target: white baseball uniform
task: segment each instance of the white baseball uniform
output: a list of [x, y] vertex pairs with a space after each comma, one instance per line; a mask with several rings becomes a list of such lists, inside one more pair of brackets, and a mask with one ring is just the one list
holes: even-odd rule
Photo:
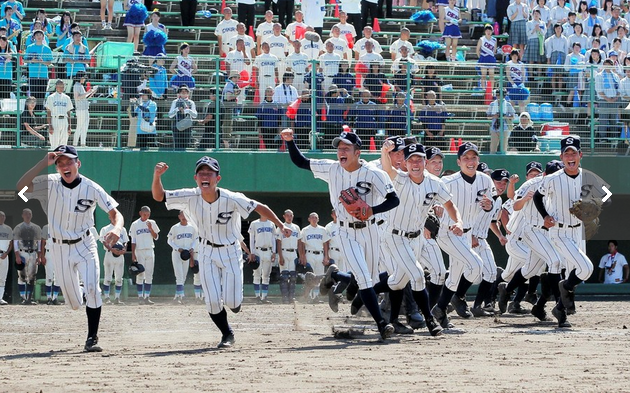
[[[50, 239], [48, 223], [42, 227], [41, 241], [46, 241], [46, 262], [45, 267], [46, 279], [45, 283], [47, 292], [52, 285], [57, 285], [57, 280], [54, 273], [54, 263], [49, 259], [48, 255], [50, 251]], [[42, 251], [41, 244], [40, 244], [39, 250]], [[51, 293], [47, 293], [48, 297], [50, 297]]]
[[474, 248], [474, 249], [481, 258], [483, 262], [482, 271], [482, 279], [493, 284], [496, 279], [497, 268], [493, 252], [488, 243], [487, 240], [488, 233], [491, 223], [498, 221], [502, 207], [502, 201], [499, 195], [493, 196], [493, 202], [492, 209], [488, 212], [482, 210], [472, 230], [472, 235], [478, 238], [478, 246]]
[[250, 238], [250, 251], [260, 258], [260, 265], [258, 269], [254, 270], [253, 279], [253, 284], [258, 284], [269, 285], [270, 276], [272, 265], [272, 255], [276, 253], [276, 245], [275, 238], [276, 226], [270, 221], [262, 221], [259, 219], [252, 222], [248, 230]]
[[333, 54], [334, 53], [338, 54], [342, 59], [343, 59], [345, 52], [346, 54], [349, 50], [347, 41], [341, 38], [337, 37], [331, 37], [324, 42], [324, 48], [327, 42], [332, 42], [334, 46]]
[[373, 45], [373, 53], [380, 54], [382, 51], [382, 49], [379, 43], [379, 42], [372, 38], [368, 39], [364, 37], [360, 39], [354, 44], [353, 48], [354, 52], [355, 52], [359, 53], [359, 57], [362, 56], [367, 53], [365, 49], [365, 43], [369, 40]]
[[185, 225], [178, 223], [171, 227], [167, 236], [167, 242], [172, 248], [172, 263], [177, 287], [176, 292], [176, 296], [184, 296], [184, 286], [189, 267], [190, 261], [182, 259], [179, 249], [186, 250], [196, 250], [198, 247], [198, 232], [196, 226], [189, 222]]
[[393, 53], [396, 55], [395, 59], [397, 59], [401, 57], [400, 48], [404, 46], [408, 48], [409, 51], [408, 54], [409, 57], [413, 56], [414, 52], [415, 52], [412, 44], [408, 41], [404, 41], [400, 39], [398, 39], [391, 44], [389, 50], [390, 54]]
[[276, 231], [276, 239], [280, 241], [281, 248], [277, 253], [282, 255], [284, 265], [280, 266], [281, 271], [295, 272], [295, 260], [298, 256], [297, 252], [298, 248], [298, 241], [301, 237], [301, 231], [298, 225], [291, 223], [292, 224], [285, 223], [285, 227], [291, 228], [291, 235], [285, 238], [284, 234], [279, 227]]
[[285, 30], [285, 34], [289, 40], [290, 41], [292, 42], [296, 40], [296, 28], [299, 26], [306, 30], [307, 25], [305, 23], [296, 21], [294, 22], [293, 22], [288, 25], [287, 26]]
[[24, 259], [25, 269], [18, 271], [18, 285], [33, 284], [38, 270], [37, 257], [39, 249], [40, 241], [42, 237], [42, 232], [41, 227], [34, 223], [30, 223], [22, 222], [15, 227], [13, 231], [14, 250], [19, 251], [20, 257]]
[[279, 61], [278, 65], [278, 69], [279, 83], [281, 83], [283, 79], [282, 79], [286, 69], [286, 59], [288, 51], [291, 46], [289, 42], [285, 36], [272, 34], [272, 35], [266, 37], [263, 41], [268, 43], [270, 48], [270, 52], [269, 53], [277, 57]]
[[129, 234], [132, 244], [135, 244], [135, 254], [137, 262], [143, 265], [146, 270], [136, 276], [136, 285], [148, 284], [151, 285], [155, 266], [154, 243], [159, 237], [154, 239], [148, 228], [147, 223], [150, 223], [153, 230], [156, 234], [159, 234], [160, 230], [155, 221], [150, 219], [144, 221], [140, 218], [131, 224]]
[[222, 38], [222, 49], [223, 53], [227, 54], [230, 49], [229, 43], [232, 37], [237, 36], [237, 30], [236, 28], [239, 22], [234, 19], [227, 20], [223, 19], [217, 26], [215, 30], [215, 35]]
[[510, 282], [517, 270], [522, 268], [528, 260], [531, 251], [528, 245], [523, 241], [524, 221], [522, 218], [522, 210], [516, 211], [513, 208], [514, 200], [509, 199], [504, 203], [503, 208], [509, 214], [509, 220], [506, 229], [510, 232], [506, 235], [507, 241], [505, 247], [508, 254], [508, 261], [500, 277], [505, 281]]
[[327, 91], [332, 84], [333, 78], [339, 71], [339, 65], [342, 59], [340, 55], [334, 52], [329, 54], [328, 52], [323, 54], [318, 58], [319, 64], [323, 71], [324, 80], [322, 88], [323, 88], [323, 91]]
[[[13, 230], [7, 224], [2, 224], [0, 227], [0, 255], [4, 253], [8, 250], [13, 239]], [[0, 259], [0, 300], [3, 298], [4, 294], [6, 279], [8, 273], [9, 265], [9, 256], [8, 254], [4, 259]]]
[[305, 53], [299, 52], [301, 53], [291, 53], [286, 59], [286, 65], [291, 68], [291, 70], [294, 74], [294, 80], [293, 85], [297, 90], [298, 94], [301, 94], [302, 90], [306, 88], [305, 78], [307, 73], [307, 68], [309, 64], [309, 58]]
[[251, 212], [255, 210], [258, 203], [242, 194], [233, 192], [222, 188], [218, 188], [219, 198], [213, 203], [204, 202], [199, 188], [189, 188], [170, 191], [166, 191], [166, 207], [170, 210], [182, 210], [196, 224], [199, 234], [199, 243], [197, 253], [199, 263], [201, 283], [205, 295], [206, 307], [211, 314], [217, 314], [221, 312], [224, 304], [233, 310], [241, 305], [243, 299], [242, 256], [239, 242], [241, 235], [241, 218], [247, 218]]
[[[116, 287], [121, 287], [123, 283], [124, 265], [124, 255], [115, 255], [103, 246], [105, 253], [103, 264], [104, 272], [103, 285], [108, 287], [111, 283], [113, 274]], [[100, 229], [99, 236], [100, 243], [105, 243], [105, 237], [110, 231], [114, 229], [114, 225], [110, 223], [110, 224]], [[129, 240], [126, 230], [123, 228], [119, 239], [117, 243], [123, 246], [123, 250], [125, 250]], [[120, 294], [117, 288], [116, 293], [116, 298], [119, 298]]]
[[268, 36], [273, 35], [273, 27], [274, 23], [265, 21], [259, 24], [256, 29], [256, 38], [261, 37], [261, 42], [265, 40]]
[[231, 50], [236, 48], [236, 42], [239, 38], [243, 40], [245, 49], [248, 51], [248, 54], [251, 54], [251, 50], [256, 48], [256, 44], [252, 37], [248, 35], [238, 35], [238, 34], [231, 37], [228, 43], [228, 45], [230, 49]]
[[309, 60], [317, 59], [320, 55], [320, 53], [323, 49], [323, 44], [321, 40], [317, 41], [311, 41], [304, 38], [300, 41], [301, 43], [301, 52], [307, 55]]
[[276, 87], [276, 69], [279, 64], [279, 59], [274, 55], [267, 53], [263, 53], [255, 58], [253, 65], [258, 71], [258, 80], [260, 97], [265, 97], [265, 92], [267, 87]]
[[347, 271], [346, 263], [343, 255], [341, 249], [339, 238], [339, 226], [338, 222], [331, 221], [325, 226], [329, 239], [329, 258], [333, 260], [336, 266], [343, 272]]
[[69, 134], [68, 135], [69, 119], [69, 112], [75, 109], [69, 96], [64, 93], [60, 93], [54, 92], [48, 96], [45, 103], [45, 107], [50, 113], [53, 132], [50, 136], [50, 142], [52, 147], [55, 148], [60, 145], [67, 145]]
[[317, 276], [323, 276], [325, 272], [324, 260], [325, 252], [324, 254], [325, 248], [329, 246], [324, 244], [329, 241], [330, 238], [326, 230], [323, 226], [318, 225], [314, 227], [310, 224], [302, 229], [300, 241], [304, 243], [307, 263], [309, 263], [313, 269], [313, 273]]

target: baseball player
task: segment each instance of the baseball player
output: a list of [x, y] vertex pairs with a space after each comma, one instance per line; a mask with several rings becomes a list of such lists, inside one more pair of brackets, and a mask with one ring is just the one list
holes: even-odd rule
[[150, 219], [151, 209], [147, 206], [143, 206], [139, 212], [140, 218], [133, 222], [130, 227], [129, 236], [131, 240], [132, 250], [132, 262], [136, 262], [144, 265], [145, 271], [136, 276], [136, 284], [139, 302], [140, 305], [151, 305], [155, 303], [150, 300], [150, 295], [154, 270], [155, 259], [154, 250], [154, 241], [158, 239], [160, 230], [155, 221]]
[[[344, 131], [332, 142], [337, 151], [337, 161], [322, 159], [306, 159], [295, 144], [293, 130], [287, 129], [280, 133], [287, 144], [292, 162], [300, 168], [312, 171], [315, 177], [328, 183], [331, 203], [338, 213], [340, 229], [339, 234], [341, 249], [347, 264], [358, 285], [359, 292], [364, 304], [377, 324], [381, 340], [389, 338], [394, 331], [393, 325], [386, 323], [381, 314], [373, 284], [378, 281], [379, 230], [375, 218], [369, 216], [391, 210], [400, 203], [392, 183], [386, 173], [369, 165], [360, 158], [362, 142], [356, 134]], [[364, 220], [358, 220], [346, 210], [339, 199], [341, 191], [354, 186], [369, 207], [366, 213], [369, 217]], [[331, 265], [326, 274], [326, 280], [350, 282], [350, 275], [339, 272], [335, 265]]]
[[297, 91], [301, 91], [308, 87], [304, 77], [307, 73], [307, 68], [309, 65], [308, 61], [310, 60], [308, 56], [301, 51], [302, 43], [299, 39], [292, 42], [294, 52], [288, 55], [286, 59], [286, 63], [287, 69], [289, 69], [293, 72], [294, 76], [294, 80], [293, 85]]
[[13, 246], [15, 253], [15, 259], [18, 264], [23, 263], [25, 268], [18, 271], [18, 287], [22, 300], [21, 305], [38, 304], [34, 297], [34, 287], [38, 266], [37, 262], [38, 256], [40, 239], [42, 238], [42, 229], [36, 224], [31, 222], [32, 218], [32, 211], [27, 208], [22, 211], [23, 222], [19, 224], [14, 228], [13, 235]]
[[257, 26], [256, 31], [256, 43], [258, 50], [258, 55], [262, 54], [261, 53], [262, 42], [269, 36], [273, 35], [273, 29], [274, 23], [272, 22], [274, 16], [272, 10], [266, 10], [264, 17], [265, 20]]
[[220, 54], [221, 57], [225, 57], [230, 49], [228, 44], [231, 38], [237, 35], [237, 29], [238, 21], [232, 18], [233, 10], [229, 7], [225, 7], [222, 12], [224, 16], [224, 18], [217, 26], [215, 30], [215, 34], [217, 37]]
[[465, 294], [472, 284], [478, 280], [482, 272], [483, 262], [478, 254], [471, 249], [472, 234], [471, 230], [482, 210], [488, 211], [492, 209], [492, 196], [495, 191], [494, 186], [490, 177], [476, 170], [479, 163], [479, 154], [477, 146], [469, 141], [459, 146], [457, 163], [461, 171], [442, 178], [452, 195], [452, 201], [460, 212], [464, 227], [462, 232], [449, 230], [455, 223], [449, 216], [443, 215], [437, 241], [441, 249], [450, 256], [449, 274], [437, 303], [434, 307], [432, 312], [444, 328], [450, 326], [446, 310], [450, 301], [457, 312], [463, 319], [472, 317], [465, 299]]
[[331, 41], [326, 41], [325, 46], [325, 53], [324, 53], [318, 57], [319, 66], [322, 73], [324, 77], [324, 81], [322, 87], [323, 91], [328, 91], [330, 86], [332, 85], [333, 78], [339, 71], [339, 65], [342, 59], [342, 58], [339, 54], [335, 53], [335, 44]]
[[295, 292], [297, 276], [295, 261], [297, 257], [298, 241], [300, 238], [300, 227], [293, 223], [294, 214], [292, 210], [288, 209], [284, 211], [283, 217], [285, 220], [284, 227], [291, 228], [291, 235], [288, 237], [283, 236], [282, 232], [279, 228], [276, 233], [276, 248], [278, 252], [280, 271], [280, 288], [284, 304], [295, 302]]
[[265, 92], [268, 87], [274, 88], [276, 85], [276, 80], [280, 80], [278, 75], [279, 71], [278, 69], [279, 61], [278, 57], [269, 53], [270, 49], [269, 43], [263, 42], [261, 46], [262, 50], [262, 54], [258, 55], [253, 62], [253, 67], [258, 70], [258, 85], [260, 97], [265, 97]]
[[486, 239], [490, 228], [497, 237], [501, 245], [505, 245], [507, 241], [506, 237], [501, 233], [497, 223], [499, 220], [503, 204], [500, 196], [506, 191], [511, 174], [506, 169], [498, 169], [493, 171], [490, 176], [494, 184], [497, 193], [492, 198], [492, 208], [489, 212], [483, 211], [481, 212], [475, 226], [472, 229], [472, 244], [473, 248], [481, 258], [483, 262], [482, 273], [482, 279], [479, 285], [477, 293], [471, 312], [475, 317], [494, 316], [495, 312], [491, 299], [492, 288], [497, 276], [497, 268], [493, 253]]
[[49, 95], [45, 102], [45, 107], [47, 111], [48, 123], [53, 128], [49, 130], [50, 136], [50, 142], [53, 147], [68, 144], [68, 139], [71, 133], [70, 114], [74, 108], [70, 97], [64, 93], [65, 89], [65, 84], [63, 80], [58, 79], [55, 84], [55, 92]]
[[104, 269], [103, 288], [103, 293], [106, 304], [111, 304], [110, 293], [110, 285], [112, 281], [112, 275], [114, 276], [115, 288], [115, 292], [114, 305], [125, 305], [120, 299], [122, 290], [124, 267], [124, 256], [129, 239], [124, 227], [119, 239], [115, 244], [111, 245], [108, 243], [106, 238], [107, 234], [115, 228], [115, 222], [109, 222], [111, 223], [101, 229], [98, 237], [104, 247], [105, 255], [103, 265]]
[[45, 266], [46, 278], [45, 289], [47, 297], [47, 305], [61, 305], [58, 299], [58, 296], [60, 292], [60, 288], [57, 284], [58, 278], [54, 271], [54, 263], [48, 260], [47, 254], [48, 256], [50, 253], [50, 246], [49, 241], [50, 237], [48, 224], [42, 227], [42, 235], [39, 248], [38, 264]]
[[278, 80], [281, 81], [285, 72], [286, 67], [286, 63], [285, 61], [291, 46], [287, 38], [281, 34], [282, 26], [280, 23], [274, 23], [273, 28], [273, 34], [265, 38], [264, 41], [268, 43], [270, 48], [269, 53], [277, 57], [279, 61], [278, 66]]
[[[116, 208], [117, 204], [96, 182], [78, 174], [81, 165], [75, 147], [62, 145], [50, 152], [18, 181], [16, 189], [22, 189], [26, 186], [36, 199], [49, 201], [48, 218], [50, 241], [50, 258], [53, 262], [66, 303], [76, 311], [84, 302], [79, 280], [83, 281], [88, 327], [88, 336], [83, 350], [89, 352], [102, 352], [97, 336], [101, 313], [102, 300], [100, 295], [99, 278], [99, 261], [96, 240], [89, 229], [94, 227], [94, 211], [97, 205], [109, 215], [111, 221], [115, 222], [115, 227], [106, 237], [106, 242], [112, 245], [117, 242], [123, 227], [123, 218]], [[36, 176], [50, 165], [55, 165], [58, 173]]]
[[250, 242], [249, 248], [252, 252], [248, 258], [251, 263], [257, 255], [260, 259], [260, 267], [253, 272], [253, 284], [257, 302], [263, 304], [272, 304], [267, 298], [271, 271], [276, 258], [276, 245], [275, 236], [276, 226], [265, 218], [261, 218], [252, 222], [248, 230]]
[[167, 242], [172, 248], [172, 260], [176, 283], [176, 290], [174, 302], [181, 305], [184, 304], [184, 286], [189, 267], [194, 267], [195, 255], [194, 251], [197, 247], [198, 239], [198, 233], [197, 228], [188, 221], [183, 211], [180, 211], [178, 215], [179, 223], [175, 224], [169, 231], [167, 238]]
[[[255, 211], [282, 229], [283, 225], [278, 218], [267, 206], [238, 193], [236, 193], [216, 186], [221, 179], [219, 162], [215, 159], [205, 156], [198, 160], [195, 167], [195, 179], [197, 187], [170, 191], [165, 191], [160, 177], [168, 170], [168, 164], [161, 162], [155, 166], [152, 188], [153, 198], [159, 202], [166, 202], [167, 209], [183, 210], [190, 219], [197, 224], [199, 239], [197, 254], [207, 309], [213, 321], [223, 335], [217, 348], [228, 348], [234, 344], [234, 334], [228, 322], [224, 305], [228, 307], [235, 313], [240, 311], [243, 295], [243, 286], [241, 262], [242, 256], [239, 240], [241, 235], [241, 218], [247, 218], [251, 212]], [[285, 227], [284, 233], [287, 237], [292, 230]]]
[[[319, 217], [317, 213], [313, 212], [308, 216], [309, 225], [303, 228], [301, 231], [298, 247], [299, 258], [302, 265], [310, 264], [316, 277], [320, 278], [324, 276], [325, 268], [330, 265], [329, 258], [329, 243], [330, 238], [324, 227], [319, 225]], [[311, 290], [310, 298], [315, 301], [319, 296], [319, 289], [315, 288]]]
[[13, 247], [13, 230], [9, 226], [5, 224], [6, 214], [2, 211], [0, 211], [0, 305], [7, 305], [8, 303], [3, 299], [4, 295], [6, 279], [9, 267], [9, 256]]

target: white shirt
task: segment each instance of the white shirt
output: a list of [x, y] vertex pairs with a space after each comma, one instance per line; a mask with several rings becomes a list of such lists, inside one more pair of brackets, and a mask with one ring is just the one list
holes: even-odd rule
[[368, 53], [366, 51], [366, 53], [360, 56], [359, 61], [369, 67], [370, 63], [379, 63], [377, 64], [382, 65], [384, 64], [384, 60], [382, 56], [381, 55], [374, 52]]
[[305, 244], [305, 249], [308, 251], [313, 251], [324, 252], [324, 243], [330, 240], [330, 238], [326, 230], [323, 226], [318, 225], [314, 228], [311, 224], [302, 229], [301, 234], [300, 240]]
[[604, 284], [619, 284], [623, 282], [623, 267], [628, 264], [626, 258], [621, 254], [617, 252], [613, 257], [610, 253], [603, 256], [600, 261], [599, 268], [601, 269], [605, 269], [604, 276]]
[[404, 46], [408, 48], [408, 56], [412, 56], [416, 52], [415, 51], [412, 44], [408, 41], [404, 41], [400, 39], [394, 41], [390, 46], [389, 52], [395, 54], [397, 59], [401, 57], [400, 48]]
[[335, 53], [339, 55], [343, 58], [345, 51], [346, 53], [349, 49], [347, 41], [343, 39], [335, 37], [332, 37], [325, 41], [324, 46], [324, 48], [327, 42], [332, 42], [334, 46], [333, 54], [334, 53]]
[[279, 61], [277, 57], [271, 54], [267, 54], [263, 53], [255, 58], [253, 65], [255, 67], [259, 70], [259, 77], [275, 77], [275, 71], [279, 63]]
[[341, 24], [343, 23], [338, 23], [333, 26], [333, 27], [337, 26], [340, 30], [340, 35], [339, 37], [347, 42], [348, 42], [347, 38], [347, 34], [350, 34], [353, 38], [357, 36], [355, 28], [353, 25], [347, 23]]
[[244, 45], [246, 49], [250, 54], [252, 49], [256, 47], [255, 43], [252, 37], [248, 35], [235, 35], [229, 40], [228, 45], [230, 49], [235, 49], [236, 47], [236, 42], [238, 39], [242, 39], [244, 43]]
[[477, 221], [475, 225], [472, 229], [472, 235], [480, 239], [486, 239], [488, 235], [488, 231], [492, 222], [496, 222], [499, 218], [502, 207], [502, 201], [500, 196], [494, 196], [493, 205], [491, 211], [487, 212], [482, 210]]
[[287, 67], [290, 67], [292, 72], [297, 75], [303, 75], [307, 73], [306, 69], [308, 65], [309, 56], [301, 52], [299, 53], [291, 53], [286, 59], [286, 63]]
[[339, 70], [339, 65], [342, 59], [340, 55], [334, 52], [332, 53], [325, 53], [319, 56], [320, 67], [323, 69], [323, 76], [331, 77], [337, 74]]
[[[287, 26], [285, 30], [285, 34], [290, 41], [295, 41], [296, 28], [299, 26], [303, 28], [304, 29], [306, 29], [307, 25], [305, 23], [296, 21], [291, 23]], [[292, 51], [292, 44], [291, 46], [290, 45]]]
[[578, 176], [575, 178], [568, 176], [564, 170], [560, 170], [550, 175], [544, 177], [538, 190], [544, 197], [545, 207], [549, 215], [553, 217], [557, 223], [571, 226], [576, 225], [582, 222], [568, 210], [575, 202], [581, 199], [582, 185], [582, 170], [580, 167]]
[[[248, 68], [248, 64], [244, 61], [249, 58], [249, 51], [245, 49], [245, 57], [243, 53], [234, 49], [229, 52], [226, 57], [226, 61], [230, 66], [230, 72], [240, 72]], [[250, 63], [251, 65], [251, 60]]]
[[13, 238], [13, 230], [8, 225], [4, 224], [0, 226], [0, 251], [5, 252], [7, 251]]
[[274, 254], [276, 251], [276, 226], [270, 221], [262, 221], [258, 219], [250, 223], [248, 231], [250, 238], [250, 249], [253, 253], [256, 248], [271, 248]]
[[321, 40], [316, 42], [307, 40], [302, 38], [301, 43], [301, 52], [307, 55], [309, 60], [317, 59], [318, 58], [323, 47]]
[[279, 60], [285, 59], [289, 50], [290, 46], [289, 42], [285, 36], [272, 34], [263, 39], [263, 41], [268, 43], [270, 47], [270, 54], [275, 55]]
[[340, 0], [340, 6], [341, 10], [342, 10], [349, 14], [360, 14], [361, 12], [361, 0]]
[[71, 100], [69, 96], [64, 93], [60, 93], [54, 92], [47, 97], [45, 104], [45, 108], [51, 112], [51, 116], [54, 117], [62, 116], [67, 117], [69, 111], [73, 111], [74, 107]]
[[[100, 230], [99, 235], [99, 241], [101, 241], [101, 243], [105, 243], [105, 236], [116, 227], [114, 225], [110, 223], [109, 225], [105, 226]], [[124, 247], [129, 241], [129, 239], [125, 229], [123, 228], [120, 234], [120, 237], [117, 243], [118, 244], [122, 245]], [[106, 252], [108, 250], [104, 247], [103, 247]], [[47, 228], [46, 231], [47, 233]]]
[[[365, 38], [365, 37], [358, 40], [353, 47], [354, 52], [358, 52], [360, 56], [365, 55], [363, 54], [367, 53], [365, 49], [365, 44], [369, 40]], [[379, 43], [375, 39], [371, 38], [370, 37], [369, 41], [371, 41], [373, 45], [373, 53], [379, 54], [383, 51]]]
[[329, 241], [329, 247], [332, 248], [341, 249], [340, 243], [338, 238], [339, 230], [339, 224], [333, 221], [332, 221], [326, 225], [325, 228], [326, 231], [330, 240]]
[[[472, 184], [468, 183], [462, 176], [462, 172], [458, 172], [452, 175], [443, 177], [442, 179], [452, 195], [452, 201], [460, 212], [464, 228], [465, 229], [474, 227], [476, 221], [483, 210], [480, 205], [480, 203], [484, 195], [491, 200], [495, 190], [494, 184], [489, 176], [481, 172], [477, 172], [474, 180]], [[441, 219], [442, 224], [440, 228], [440, 232], [447, 232], [449, 227], [454, 224], [451, 218], [445, 213]]]
[[129, 237], [131, 238], [132, 244], [136, 244], [136, 250], [150, 249], [154, 249], [154, 241], [157, 240], [157, 236], [155, 239], [148, 228], [147, 223], [150, 223], [153, 231], [157, 234], [159, 234], [160, 230], [154, 220], [148, 219], [144, 222], [140, 218], [135, 221], [132, 224], [129, 231]]
[[303, 11], [304, 15], [304, 23], [315, 28], [318, 27], [323, 27], [324, 22], [325, 8], [325, 0], [302, 0], [301, 10]]
[[171, 227], [167, 236], [167, 243], [176, 251], [180, 249], [187, 250], [193, 249], [197, 249], [198, 243], [198, 232], [196, 227], [190, 223], [184, 226], [180, 222]]
[[281, 104], [288, 104], [294, 102], [298, 97], [298, 93], [296, 88], [291, 85], [280, 84], [275, 87], [273, 96], [272, 98], [273, 102]]
[[256, 29], [256, 35], [257, 37], [261, 37], [262, 41], [261, 42], [265, 40], [268, 36], [273, 35], [273, 22], [265, 22], [267, 21], [260, 23]]
[[222, 48], [225, 54], [230, 50], [229, 44], [228, 44], [232, 37], [236, 36], [237, 34], [236, 26], [238, 25], [238, 21], [233, 19], [227, 20], [223, 19], [217, 26], [215, 30], [215, 34], [217, 37], [221, 37], [222, 41]]
[[22, 250], [26, 251], [31, 250], [39, 250], [40, 242], [42, 236], [42, 232], [41, 227], [34, 223], [33, 222], [29, 223], [22, 222], [13, 229], [14, 250]]
[[283, 232], [279, 227], [276, 231], [276, 239], [281, 241], [281, 248], [284, 250], [290, 249], [293, 250], [297, 250], [298, 246], [298, 240], [301, 239], [301, 231], [298, 225], [293, 223], [289, 224], [285, 222], [285, 228], [291, 228], [291, 236], [285, 237]]

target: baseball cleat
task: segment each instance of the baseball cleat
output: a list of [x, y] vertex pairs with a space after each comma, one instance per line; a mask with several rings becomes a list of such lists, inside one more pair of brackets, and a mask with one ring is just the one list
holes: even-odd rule
[[451, 313], [456, 310], [455, 309], [451, 303], [450, 302], [447, 306], [446, 312], [447, 314], [451, 314]]
[[431, 311], [432, 314], [436, 320], [440, 324], [443, 329], [448, 329], [450, 324], [450, 322], [446, 312], [442, 309], [436, 305], [435, 305]]
[[52, 298], [48, 298], [47, 301], [47, 305], [52, 305]]
[[507, 283], [505, 282], [501, 282], [503, 283], [499, 283], [497, 287], [498, 291], [498, 298], [497, 302], [499, 309], [500, 313], [504, 313], [507, 311], [507, 307], [510, 297], [510, 295], [507, 290]]
[[410, 327], [406, 326], [397, 320], [391, 323], [394, 328], [394, 333], [399, 334], [413, 334], [414, 330]]
[[231, 307], [231, 311], [236, 314], [236, 313], [240, 312], [241, 308], [241, 305], [236, 306], [238, 307], [232, 308]]
[[563, 284], [564, 284], [566, 280], [561, 280], [558, 284], [562, 301], [563, 304], [566, 310], [566, 314], [569, 315], [575, 314], [576, 310], [575, 309], [575, 301], [574, 303], [575, 294], [574, 290], [569, 290], [565, 288]]
[[510, 302], [508, 306], [508, 313], [513, 314], [517, 314], [521, 315], [524, 314], [528, 314], [528, 311], [521, 306], [520, 302]]
[[380, 340], [378, 341], [384, 341], [387, 339], [391, 337], [391, 336], [395, 331], [395, 329], [393, 325], [385, 322], [385, 320], [381, 320], [378, 325], [378, 329], [380, 334]]
[[337, 313], [338, 311], [338, 305], [341, 299], [340, 295], [335, 294], [333, 291], [329, 291], [328, 294], [328, 302], [329, 306], [333, 312]]
[[260, 304], [272, 304], [274, 303], [266, 298], [261, 298], [259, 301]]
[[552, 312], [553, 316], [557, 319], [558, 323], [558, 327], [563, 328], [569, 328], [573, 326], [567, 321], [567, 317], [566, 310], [559, 310], [557, 306], [557, 305], [553, 308]]
[[432, 317], [426, 320], [426, 326], [432, 337], [433, 336], [440, 336], [442, 333], [442, 328], [435, 319], [436, 318]]
[[149, 297], [145, 297], [147, 298], [144, 298], [143, 303], [147, 305], [153, 305], [156, 304], [152, 301], [151, 301]]
[[84, 351], [87, 352], [102, 352], [102, 348], [98, 345], [98, 338], [99, 337], [95, 336], [93, 338], [91, 337], [87, 339], [84, 347]]
[[533, 305], [534, 305], [537, 303], [538, 299], [538, 297], [536, 293], [528, 293], [524, 298], [523, 300]]
[[332, 277], [332, 273], [340, 271], [335, 264], [331, 264], [327, 269], [324, 277], [320, 280], [319, 286], [320, 294], [323, 296], [327, 295], [330, 289], [331, 289], [335, 282]]
[[120, 298], [115, 298], [114, 303], [114, 305], [124, 305], [125, 303], [124, 304], [121, 300], [120, 302]]
[[0, 299], [0, 305], [8, 305], [8, 302], [4, 301], [6, 300]]
[[551, 320], [547, 315], [546, 311], [545, 311], [544, 307], [538, 306], [539, 305], [534, 305], [531, 310], [531, 314], [541, 321], [546, 322]]
[[413, 328], [414, 329], [421, 329], [427, 326], [426, 322], [423, 316], [419, 312], [415, 312], [406, 316], [407, 322], [407, 324]]
[[473, 315], [470, 311], [467, 303], [464, 296], [464, 298], [461, 298], [456, 295], [453, 295], [451, 299], [451, 303], [453, 306], [456, 312], [460, 317], [465, 318], [471, 318]]
[[230, 333], [229, 335], [223, 336], [220, 342], [217, 346], [217, 348], [222, 349], [230, 348], [234, 345], [235, 339], [233, 333]]
[[487, 311], [483, 308], [479, 307], [474, 307], [470, 309], [470, 311], [474, 317], [486, 317], [493, 316], [494, 314]]
[[144, 300], [145, 299], [141, 297], [139, 298], [138, 299], [138, 303], [139, 305], [143, 305], [145, 304]]

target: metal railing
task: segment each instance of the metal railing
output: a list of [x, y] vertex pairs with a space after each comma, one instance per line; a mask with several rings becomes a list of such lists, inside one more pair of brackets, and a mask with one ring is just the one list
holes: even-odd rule
[[[289, 92], [281, 84], [283, 74], [290, 71], [283, 62], [277, 72], [263, 65], [254, 72], [255, 59], [248, 65], [231, 67], [217, 56], [194, 56], [198, 68], [193, 74], [195, 82], [188, 103], [181, 102], [170, 68], [173, 58], [158, 60], [144, 57], [134, 58], [115, 56], [96, 56], [85, 60], [88, 76], [85, 90], [97, 89], [89, 99], [89, 124], [85, 140], [79, 139], [76, 143], [87, 148], [142, 149], [283, 150], [278, 132], [287, 126], [295, 129], [299, 146], [307, 150], [330, 149], [332, 140], [346, 124], [361, 136], [367, 148], [375, 148], [386, 135], [414, 135], [423, 143], [451, 151], [464, 141], [474, 141], [485, 152], [503, 154], [558, 151], [561, 136], [569, 133], [581, 136], [586, 151], [590, 154], [628, 154], [629, 117], [625, 108], [630, 98], [624, 94], [621, 81], [630, 70], [612, 67], [618, 77], [602, 78], [600, 66], [586, 64], [556, 65], [522, 65], [521, 72], [504, 63], [498, 63], [492, 72], [482, 71], [476, 62], [382, 62], [378, 69], [370, 69], [360, 61], [350, 59], [348, 72], [333, 73], [330, 66], [311, 59], [303, 75], [295, 71]], [[75, 109], [69, 112], [71, 133], [68, 142], [73, 144], [79, 121], [85, 120], [85, 112], [78, 113], [74, 90], [73, 67], [61, 53], [54, 53], [45, 78], [33, 72], [32, 56], [19, 54], [1, 64], [12, 81], [3, 85], [0, 115], [0, 148], [49, 147], [52, 127], [41, 127], [48, 123], [58, 123], [45, 109], [46, 100], [55, 90], [55, 80], [61, 79]], [[153, 90], [148, 117], [147, 111], [138, 94], [143, 87]], [[276, 99], [265, 102], [265, 86], [276, 90]], [[522, 112], [528, 112], [531, 120], [526, 127], [519, 127]], [[31, 95], [37, 99], [34, 110], [30, 111], [25, 99]], [[609, 103], [601, 97], [606, 91], [619, 97]], [[190, 100], [195, 103], [196, 115], [188, 110]], [[24, 118], [34, 123], [29, 125], [34, 134], [25, 125]]]

